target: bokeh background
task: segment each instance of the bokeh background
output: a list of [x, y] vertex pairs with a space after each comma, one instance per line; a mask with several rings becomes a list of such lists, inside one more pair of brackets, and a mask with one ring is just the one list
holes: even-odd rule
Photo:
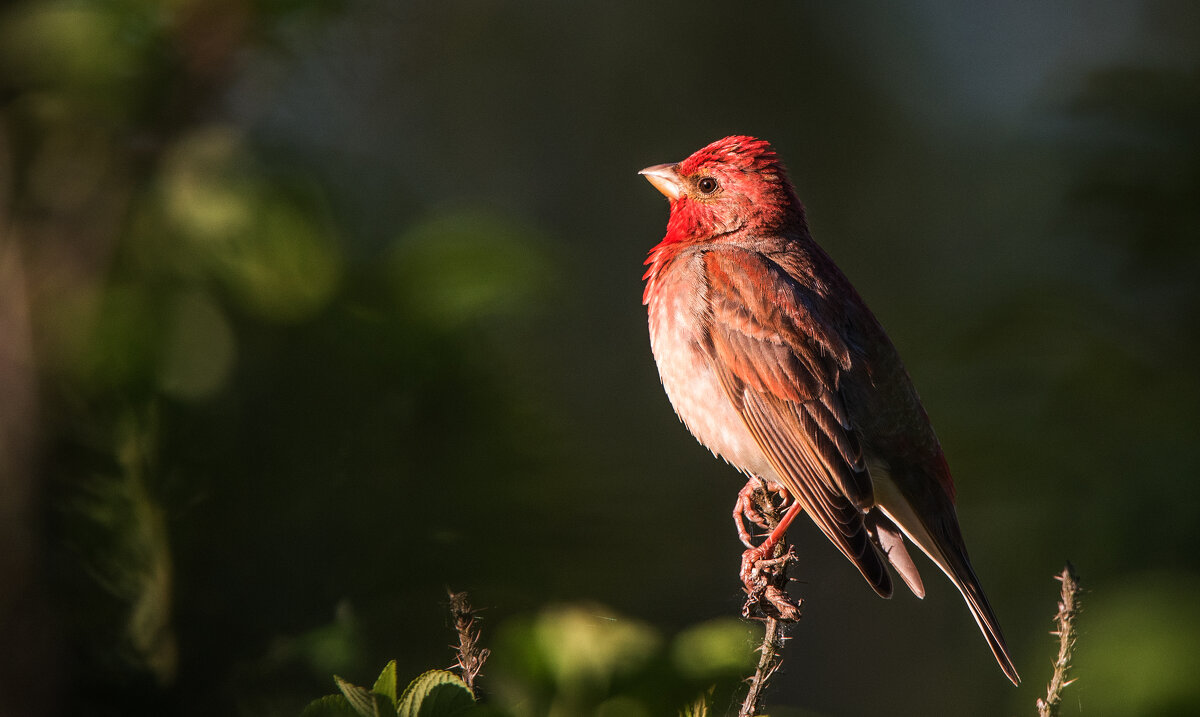
[[807, 522], [794, 532], [802, 557], [795, 589], [808, 603], [768, 701], [777, 715], [1029, 714], [1050, 673], [1057, 570], [1074, 560], [1088, 588], [1077, 669], [1064, 714], [1180, 715], [1200, 712], [1200, 564], [1200, 458], [1200, 4], [1182, 1], [821, 3], [275, 0], [58, 0], [8, 3], [0, 13], [0, 712], [16, 715], [290, 715], [331, 688], [333, 672], [364, 684], [392, 657], [402, 677], [451, 663], [445, 586], [468, 591], [484, 612], [485, 641], [560, 605], [659, 639], [739, 611], [738, 545], [728, 513], [741, 479], [695, 443], [675, 418], [657, 382], [640, 305], [642, 260], [664, 230], [667, 204], [636, 172], [737, 132], [770, 138], [789, 165], [817, 237], [856, 284], [897, 343], [939, 431], [959, 485], [960, 515], [973, 556], [1026, 681], [1018, 690], [1003, 681], [959, 597], [925, 562], [929, 597], [880, 600]]

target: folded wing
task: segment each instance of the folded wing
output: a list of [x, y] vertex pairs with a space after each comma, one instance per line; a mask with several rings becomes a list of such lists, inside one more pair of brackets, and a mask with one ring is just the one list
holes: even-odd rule
[[859, 442], [850, 423], [839, 386], [840, 376], [851, 368], [851, 353], [809, 289], [798, 284], [787, 272], [759, 253], [726, 247], [704, 253], [707, 282], [706, 351], [727, 395], [783, 483], [828, 538], [851, 560], [880, 596], [892, 595], [891, 576], [863, 518], [874, 503], [873, 489]]

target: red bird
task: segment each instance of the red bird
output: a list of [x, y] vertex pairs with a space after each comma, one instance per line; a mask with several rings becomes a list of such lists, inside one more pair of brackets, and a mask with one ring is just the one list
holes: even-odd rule
[[[756, 551], [763, 556], [802, 509], [884, 598], [892, 596], [887, 560], [917, 597], [925, 596], [921, 578], [905, 547], [902, 535], [918, 546], [959, 589], [1004, 673], [1015, 685], [1020, 681], [995, 616], [972, 569], [956, 515], [954, 486], [942, 449], [894, 345], [846, 277], [810, 236], [804, 212], [780, 160], [766, 141], [735, 135], [710, 144], [679, 163], [652, 166], [640, 172], [671, 201], [666, 237], [650, 251], [643, 299], [648, 308], [651, 345], [665, 391], [681, 420], [701, 443], [746, 474], [790, 495], [793, 501], [779, 528]], [[738, 505], [753, 519], [744, 491]], [[752, 548], [739, 519], [739, 533]]]

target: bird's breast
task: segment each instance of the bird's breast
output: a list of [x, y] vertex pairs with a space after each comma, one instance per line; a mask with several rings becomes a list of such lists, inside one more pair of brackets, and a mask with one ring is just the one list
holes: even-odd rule
[[656, 284], [648, 294], [648, 308], [651, 346], [665, 392], [677, 414], [692, 434], [711, 451], [744, 472], [775, 481], [775, 473], [722, 387], [703, 348], [703, 311], [705, 304], [703, 266], [697, 258], [678, 257], [669, 270], [651, 278]]

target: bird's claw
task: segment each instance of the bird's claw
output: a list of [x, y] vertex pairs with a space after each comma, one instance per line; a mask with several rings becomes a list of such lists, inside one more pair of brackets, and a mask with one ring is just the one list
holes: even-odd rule
[[781, 555], [768, 558], [760, 548], [751, 548], [743, 553], [741, 571], [741, 576], [747, 597], [742, 610], [743, 616], [751, 617], [756, 615], [770, 617], [789, 622], [799, 620], [801, 602], [790, 597], [786, 592], [784, 572], [789, 563], [798, 561], [794, 551], [789, 548], [787, 552]]
[[785, 488], [777, 484], [768, 484], [760, 479], [750, 478], [738, 493], [733, 512], [733, 516], [739, 539], [749, 549], [753, 549], [752, 537], [746, 527], [747, 520], [766, 531], [773, 527], [756, 505], [761, 505], [770, 510], [776, 509], [768, 493], [777, 493], [780, 497], [779, 506], [786, 505], [791, 499]]
[[781, 555], [768, 558], [761, 546], [751, 548], [743, 552], [740, 572], [740, 576], [748, 594], [752, 594], [759, 585], [764, 585], [781, 576], [784, 569], [788, 564], [799, 561], [793, 549], [789, 547], [787, 552]]

